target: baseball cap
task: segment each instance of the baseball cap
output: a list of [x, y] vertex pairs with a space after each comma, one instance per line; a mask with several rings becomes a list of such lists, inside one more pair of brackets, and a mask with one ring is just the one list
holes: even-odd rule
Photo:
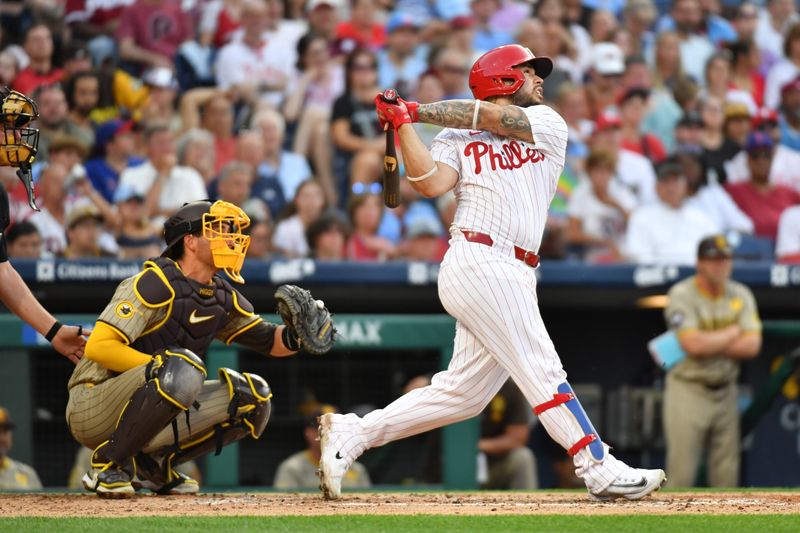
[[656, 176], [658, 180], [666, 179], [672, 177], [679, 177], [683, 176], [682, 166], [678, 158], [674, 156], [671, 156], [658, 163], [655, 167]]
[[725, 121], [741, 118], [748, 119], [751, 117], [750, 110], [747, 105], [741, 102], [726, 102], [724, 108], [724, 115]]
[[9, 430], [15, 428], [15, 425], [11, 419], [10, 415], [8, 411], [5, 407], [0, 407], [0, 429], [5, 429]]
[[142, 76], [142, 81], [147, 85], [158, 88], [170, 89], [177, 90], [179, 87], [178, 82], [172, 70], [166, 67], [154, 67], [144, 72]]
[[594, 125], [594, 131], [595, 133], [604, 131], [609, 129], [621, 127], [621, 121], [619, 116], [615, 113], [607, 110], [600, 113], [597, 118]]
[[135, 123], [131, 120], [113, 119], [100, 124], [95, 131], [95, 139], [97, 147], [104, 149], [106, 145], [114, 139], [117, 134], [128, 132], [132, 130]]
[[119, 185], [115, 191], [113, 197], [114, 203], [121, 203], [136, 198], [134, 199], [144, 200], [144, 195], [129, 184]]
[[460, 15], [451, 19], [450, 23], [452, 30], [458, 30], [472, 28], [475, 24], [474, 18], [468, 15]]
[[336, 407], [332, 405], [328, 404], [320, 404], [310, 412], [305, 418], [305, 423], [306, 427], [310, 427], [314, 428], [318, 427], [318, 417], [327, 414], [336, 413], [337, 411]]
[[800, 76], [798, 76], [781, 86], [781, 96], [784, 97], [786, 93], [792, 90], [800, 90]]
[[629, 100], [635, 98], [641, 98], [646, 100], [649, 96], [650, 92], [648, 88], [642, 87], [629, 87], [618, 99], [618, 105], [622, 105]]
[[386, 24], [386, 29], [387, 33], [391, 33], [397, 30], [407, 28], [416, 29], [420, 26], [415, 17], [408, 13], [397, 11], [391, 15]]
[[622, 75], [625, 71], [625, 65], [624, 54], [621, 48], [617, 44], [606, 42], [594, 44], [592, 51], [592, 63], [596, 71], [602, 75]]
[[340, 3], [339, 0], [309, 0], [306, 6], [306, 12], [310, 12], [318, 7], [323, 6], [327, 6], [333, 9], [336, 9], [340, 7]]
[[78, 138], [68, 134], [59, 132], [55, 134], [48, 148], [49, 153], [59, 152], [63, 150], [67, 150], [71, 149], [78, 153], [78, 154], [81, 159], [85, 159], [89, 154], [89, 147], [82, 141]]
[[754, 151], [768, 149], [770, 150], [774, 148], [774, 142], [768, 133], [761, 131], [754, 131], [748, 135], [744, 149], [749, 153]]
[[769, 108], [763, 107], [758, 110], [752, 117], [752, 124], [754, 128], [759, 128], [768, 125], [773, 125], [773, 126], [778, 124], [778, 117], [777, 112]]
[[733, 250], [725, 235], [718, 234], [707, 237], [701, 240], [698, 246], [697, 255], [698, 259], [705, 259], [728, 258], [733, 257]]
[[440, 233], [441, 226], [438, 221], [430, 217], [421, 216], [423, 217], [418, 217], [411, 223], [406, 232], [406, 237], [410, 239], [419, 237], [428, 236], [437, 237]]
[[102, 218], [98, 209], [93, 204], [86, 202], [88, 203], [82, 203], [72, 207], [66, 216], [66, 228], [71, 229], [80, 222], [87, 219], [93, 218], [98, 221], [102, 221]]

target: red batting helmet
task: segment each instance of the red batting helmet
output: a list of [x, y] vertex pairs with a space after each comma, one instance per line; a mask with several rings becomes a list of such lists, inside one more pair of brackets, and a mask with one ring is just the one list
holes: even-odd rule
[[[509, 95], [515, 93], [524, 83], [525, 79], [523, 73], [513, 67], [531, 63], [539, 77], [545, 78], [552, 72], [553, 64], [549, 57], [536, 57], [530, 49], [517, 44], [512, 44], [498, 47], [485, 53], [474, 63], [469, 76], [469, 86], [475, 99], [484, 100], [490, 96]], [[509, 85], [505, 84], [505, 80], [514, 81]]]

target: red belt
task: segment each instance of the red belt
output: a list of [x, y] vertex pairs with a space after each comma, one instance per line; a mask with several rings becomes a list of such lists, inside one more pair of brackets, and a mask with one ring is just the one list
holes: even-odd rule
[[[534, 268], [538, 266], [540, 262], [540, 258], [535, 252], [526, 250], [515, 245], [514, 248], [514, 252], [515, 258]], [[467, 241], [482, 244], [489, 246], [493, 246], [493, 239], [489, 235], [482, 233], [473, 231], [461, 230]]]

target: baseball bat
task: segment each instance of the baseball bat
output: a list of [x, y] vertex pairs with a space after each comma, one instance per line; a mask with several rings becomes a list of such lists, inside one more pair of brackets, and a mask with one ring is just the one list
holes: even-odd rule
[[[383, 180], [383, 194], [384, 204], [390, 208], [395, 208], [400, 204], [399, 189], [399, 169], [396, 152], [394, 129], [390, 126], [386, 131], [386, 147], [383, 162], [384, 171]], [[397, 92], [393, 89], [387, 89], [383, 94], [383, 99], [389, 103], [397, 103]]]

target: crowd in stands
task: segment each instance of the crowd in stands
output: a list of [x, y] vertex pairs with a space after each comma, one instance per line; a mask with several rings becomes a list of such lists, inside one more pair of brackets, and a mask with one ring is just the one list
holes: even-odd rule
[[[719, 231], [736, 237], [742, 257], [800, 262], [800, 17], [795, 1], [661, 0], [348, 0], [20, 0], [0, 6], [0, 83], [32, 96], [39, 106], [40, 151], [34, 170], [40, 213], [29, 211], [24, 191], [9, 168], [0, 177], [10, 196], [13, 224], [6, 235], [11, 257], [146, 258], [160, 251], [160, 223], [185, 202], [211, 197], [241, 205], [251, 218], [249, 258], [306, 257], [337, 261], [442, 260], [457, 199], [452, 193], [434, 200], [422, 199], [404, 182], [400, 207], [386, 210], [381, 201], [382, 158], [386, 142], [372, 103], [376, 92], [394, 86], [404, 98], [423, 102], [472, 97], [466, 81], [474, 59], [491, 48], [517, 42], [553, 59], [556, 66], [544, 85], [546, 101], [560, 112], [570, 128], [567, 161], [552, 207], [541, 255], [596, 263], [629, 262], [692, 264], [698, 240]], [[423, 141], [430, 144], [440, 128], [414, 124]]]

